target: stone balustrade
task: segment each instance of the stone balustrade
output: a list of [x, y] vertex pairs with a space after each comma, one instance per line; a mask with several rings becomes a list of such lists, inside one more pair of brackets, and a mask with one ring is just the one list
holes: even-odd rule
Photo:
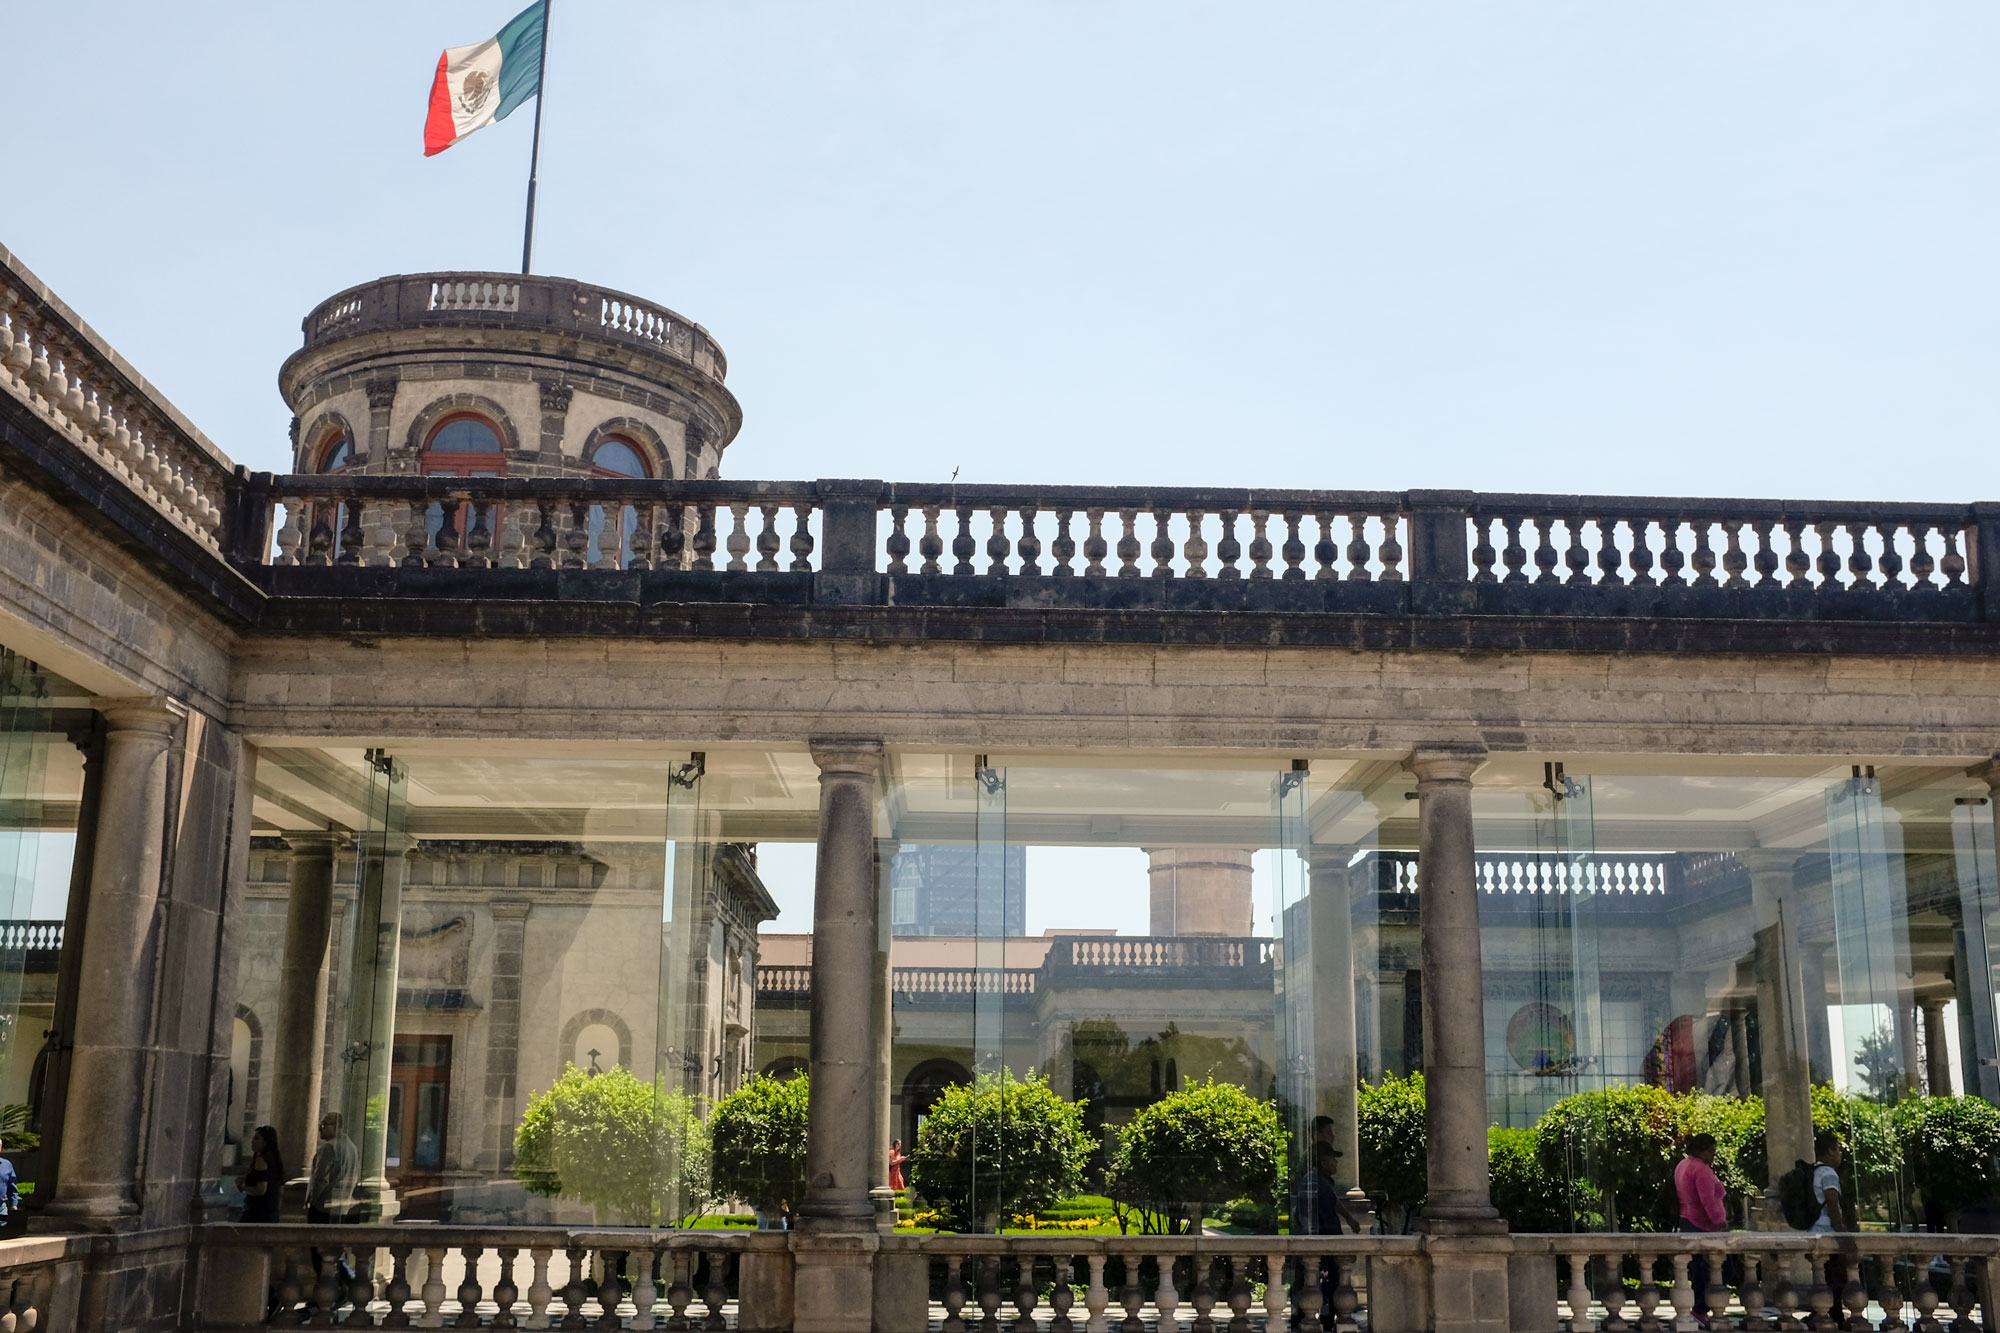
[[[1795, 1233], [1443, 1236], [1078, 1235], [1050, 1232], [1000, 1235], [902, 1234], [881, 1237], [874, 1262], [874, 1327], [899, 1333], [1009, 1328], [1019, 1333], [1318, 1328], [1385, 1333], [1423, 1333], [1432, 1328], [1431, 1273], [1462, 1261], [1461, 1248], [1505, 1260], [1512, 1328], [1519, 1333], [1669, 1333], [1701, 1328], [1755, 1331], [1840, 1329], [1868, 1333], [1990, 1333], [1996, 1316], [1987, 1298], [2000, 1274], [2000, 1237], [1895, 1233], [1819, 1236]], [[793, 1327], [793, 1234], [729, 1229], [671, 1231], [439, 1226], [224, 1226], [209, 1227], [204, 1246], [205, 1328], [228, 1329], [305, 1326], [788, 1330]], [[353, 1285], [339, 1288], [335, 1246], [358, 1258]], [[1697, 1255], [1707, 1258], [1712, 1285], [1701, 1303], [1692, 1285]], [[1826, 1280], [1828, 1260], [1843, 1262], [1848, 1277], [1838, 1299]], [[1693, 1312], [1704, 1303], [1713, 1311], [1699, 1324]]]
[[[917, 486], [869, 481], [761, 482], [377, 476], [257, 476], [243, 480], [245, 527], [232, 553], [240, 566], [588, 571], [779, 576], [712, 585], [662, 583], [659, 599], [1108, 610], [1335, 612], [1389, 615], [1812, 621], [1980, 622], [2000, 620], [2000, 584], [1982, 573], [2000, 559], [2000, 510], [1993, 507], [1503, 496], [1434, 492], [1219, 491], [1186, 488]], [[337, 586], [288, 576], [268, 586], [282, 594], [337, 593]]]
[[219, 553], [219, 538], [232, 487], [230, 461], [189, 425], [93, 331], [9, 253], [0, 248], [0, 388], [68, 443], [85, 466], [61, 480], [104, 500], [107, 487], [137, 498], [210, 552]]
[[452, 272], [390, 276], [345, 290], [320, 303], [302, 321], [306, 349], [381, 331], [443, 327], [506, 327], [592, 336], [683, 361], [720, 382], [726, 378], [727, 362], [719, 346], [702, 326], [664, 307], [623, 292], [561, 278], [494, 273]]
[[[1563, 896], [1582, 893], [1648, 897], [1667, 894], [1672, 874], [1670, 857], [1612, 853], [1523, 853], [1489, 852], [1475, 856], [1475, 881], [1482, 894], [1509, 896], [1548, 894]], [[1417, 854], [1406, 850], [1374, 853], [1379, 886], [1386, 894], [1415, 896], [1419, 883]]]
[[31, 1330], [61, 1330], [75, 1318], [79, 1285], [88, 1244], [81, 1236], [48, 1235], [0, 1240], [0, 1333], [27, 1333]]

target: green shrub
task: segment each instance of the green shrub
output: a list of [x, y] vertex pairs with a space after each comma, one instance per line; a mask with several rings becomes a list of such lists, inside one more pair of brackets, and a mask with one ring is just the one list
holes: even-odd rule
[[1358, 1089], [1359, 1181], [1362, 1189], [1385, 1207], [1397, 1207], [1411, 1213], [1420, 1208], [1427, 1194], [1427, 1154], [1424, 1077], [1420, 1072], [1403, 1079], [1389, 1073], [1377, 1084], [1362, 1083]]
[[1679, 1156], [1681, 1109], [1672, 1093], [1650, 1085], [1627, 1085], [1577, 1093], [1554, 1104], [1536, 1125], [1537, 1154], [1544, 1171], [1562, 1188], [1576, 1214], [1598, 1212], [1624, 1230], [1652, 1229], [1652, 1204], [1665, 1185]]
[[760, 1076], [720, 1101], [710, 1113], [708, 1128], [712, 1145], [714, 1190], [720, 1196], [738, 1198], [764, 1210], [785, 1199], [796, 1205], [805, 1196], [809, 1079], [802, 1075], [783, 1081]]
[[1892, 1121], [1914, 1184], [1926, 1203], [1935, 1205], [1949, 1214], [1990, 1200], [2000, 1188], [2000, 1109], [1978, 1098], [1930, 1097], [1905, 1100], [1896, 1110]]
[[1818, 1085], [1810, 1092], [1814, 1134], [1831, 1129], [1839, 1139], [1846, 1157], [1840, 1170], [1843, 1196], [1851, 1200], [1858, 1211], [1879, 1216], [1896, 1215], [1902, 1152], [1889, 1108], [1860, 1095], [1839, 1093], [1830, 1086]]
[[1035, 1212], [1079, 1192], [1083, 1182], [1083, 1168], [1096, 1143], [1083, 1127], [1083, 1104], [1063, 1101], [1042, 1078], [993, 1074], [945, 1088], [925, 1119], [909, 1162], [911, 1187], [923, 1207], [937, 1212], [942, 1228], [962, 1231], [989, 1225], [1006, 1216]]
[[532, 1192], [571, 1199], [592, 1206], [599, 1221], [644, 1226], [679, 1223], [699, 1215], [708, 1202], [710, 1170], [708, 1136], [691, 1097], [639, 1079], [622, 1066], [595, 1075], [570, 1064], [551, 1088], [530, 1100], [515, 1134], [515, 1172]]
[[1120, 1131], [1107, 1178], [1107, 1193], [1122, 1204], [1177, 1216], [1190, 1231], [1198, 1231], [1204, 1208], [1238, 1198], [1274, 1199], [1279, 1194], [1287, 1137], [1274, 1104], [1256, 1099], [1236, 1085], [1212, 1081], [1193, 1083], [1145, 1107]]
[[1719, 1146], [1713, 1166], [1727, 1194], [1739, 1196], [1762, 1192], [1766, 1178], [1764, 1104], [1761, 1097], [1722, 1096], [1696, 1091], [1678, 1097], [1677, 1133], [1682, 1142], [1696, 1133], [1713, 1134]]
[[1543, 1168], [1536, 1151], [1536, 1132], [1532, 1129], [1489, 1129], [1489, 1167], [1492, 1201], [1514, 1232], [1552, 1232], [1569, 1230], [1571, 1222], [1562, 1187]]

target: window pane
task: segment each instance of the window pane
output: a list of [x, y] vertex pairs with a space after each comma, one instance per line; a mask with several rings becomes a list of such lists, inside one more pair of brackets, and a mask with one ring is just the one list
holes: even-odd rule
[[444, 424], [432, 437], [429, 446], [430, 450], [438, 452], [492, 453], [501, 452], [501, 443], [496, 431], [488, 423], [472, 418], [460, 418]]
[[615, 439], [605, 441], [599, 445], [592, 457], [593, 465], [600, 470], [635, 478], [644, 478], [649, 474], [638, 454], [629, 444]]

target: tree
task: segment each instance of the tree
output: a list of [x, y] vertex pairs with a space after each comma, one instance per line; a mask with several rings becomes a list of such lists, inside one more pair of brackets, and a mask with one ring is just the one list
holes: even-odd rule
[[1976, 1097], [1928, 1097], [1909, 1099], [1896, 1109], [1894, 1123], [1903, 1154], [1925, 1203], [1948, 1215], [1991, 1199], [2000, 1188], [2000, 1110]]
[[1901, 1090], [1902, 1069], [1898, 1043], [1893, 1029], [1886, 1023], [1861, 1038], [1856, 1045], [1854, 1062], [1865, 1096], [1880, 1101], [1894, 1100]]
[[1274, 1104], [1259, 1100], [1232, 1084], [1212, 1080], [1187, 1086], [1141, 1109], [1119, 1135], [1107, 1181], [1108, 1194], [1126, 1204], [1179, 1219], [1189, 1234], [1198, 1234], [1206, 1206], [1244, 1197], [1267, 1201], [1276, 1198], [1283, 1170], [1286, 1134]]
[[1357, 1100], [1360, 1186], [1384, 1208], [1402, 1208], [1406, 1218], [1413, 1217], [1427, 1195], [1427, 1152], [1425, 1082], [1421, 1072], [1402, 1078], [1387, 1073], [1379, 1083], [1359, 1085]]
[[805, 1193], [809, 1079], [803, 1075], [782, 1081], [761, 1076], [719, 1101], [707, 1122], [712, 1149], [714, 1191], [718, 1196], [735, 1197], [767, 1211], [781, 1200], [800, 1201]]
[[1556, 1232], [1569, 1230], [1570, 1217], [1562, 1187], [1543, 1168], [1536, 1150], [1536, 1135], [1534, 1129], [1489, 1128], [1489, 1172], [1492, 1202], [1515, 1232]]
[[708, 1202], [710, 1170], [708, 1136], [691, 1097], [641, 1080], [620, 1065], [595, 1075], [570, 1064], [550, 1089], [532, 1098], [515, 1135], [515, 1172], [532, 1192], [569, 1199], [591, 1206], [598, 1221], [643, 1226], [676, 1224], [699, 1215]]
[[1081, 1191], [1085, 1163], [1095, 1145], [1083, 1126], [1083, 1104], [1065, 1101], [1032, 1072], [1024, 1079], [1003, 1072], [945, 1088], [925, 1118], [910, 1159], [912, 1192], [938, 1213], [944, 1228], [962, 1231], [999, 1223], [1009, 1214], [1036, 1211]]
[[1661, 1088], [1643, 1084], [1603, 1088], [1574, 1094], [1555, 1103], [1536, 1125], [1538, 1159], [1552, 1180], [1562, 1183], [1578, 1220], [1598, 1213], [1616, 1229], [1650, 1229], [1652, 1204], [1669, 1179], [1678, 1156], [1680, 1108], [1674, 1095]]

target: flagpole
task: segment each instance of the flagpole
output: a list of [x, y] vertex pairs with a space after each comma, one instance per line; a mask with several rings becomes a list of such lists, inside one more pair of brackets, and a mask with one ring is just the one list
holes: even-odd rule
[[544, 10], [542, 36], [538, 58], [536, 105], [530, 175], [527, 192], [522, 269], [523, 276], [529, 275], [532, 253], [542, 107], [545, 97], [545, 72], [552, 0], [542, 0]]

